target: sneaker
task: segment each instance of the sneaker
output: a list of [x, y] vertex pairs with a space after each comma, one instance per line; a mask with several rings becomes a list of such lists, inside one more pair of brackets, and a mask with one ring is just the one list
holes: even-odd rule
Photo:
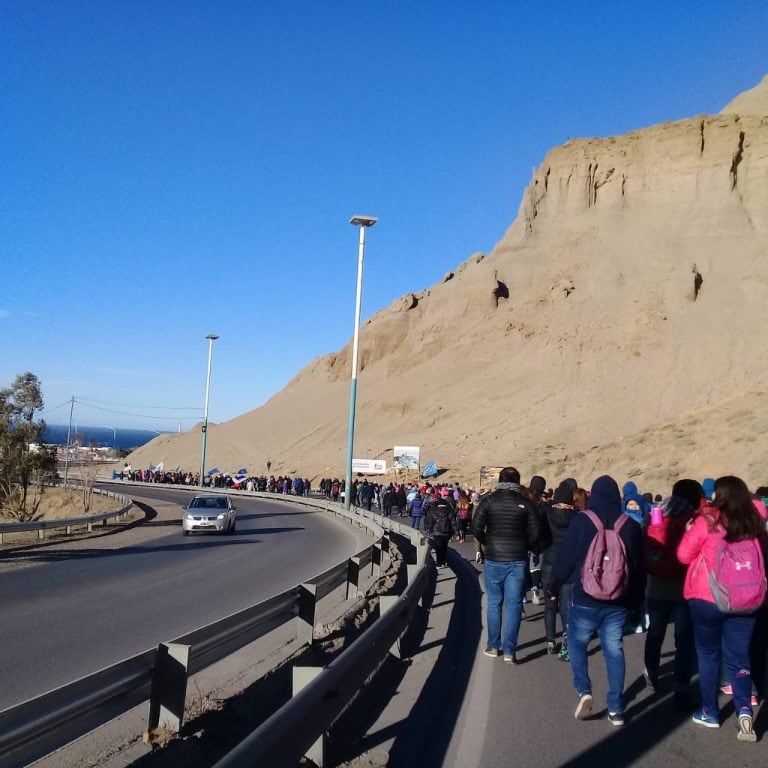
[[543, 602], [537, 590], [532, 592], [532, 601], [534, 605], [539, 605]]
[[570, 662], [569, 653], [567, 647], [562, 647], [558, 655], [559, 660], [566, 662]]
[[751, 697], [750, 703], [752, 707], [755, 707], [759, 706], [759, 697], [755, 694], [754, 693]]
[[480, 564], [482, 561], [482, 557], [480, 552], [476, 552], [475, 558], [475, 562], [476, 564]]
[[692, 719], [693, 722], [708, 728], [720, 728], [719, 718], [715, 715], [708, 714], [703, 710], [698, 710], [693, 714]]
[[549, 655], [554, 655], [557, 651], [556, 647], [556, 643], [553, 641], [547, 641], [546, 646], [546, 653]]
[[746, 708], [742, 708], [739, 713], [738, 720], [737, 740], [745, 742], [756, 742], [757, 736], [753, 728], [753, 719], [751, 711]]
[[493, 658], [497, 658], [500, 654], [499, 649], [490, 647], [486, 647], [483, 653], [487, 656]]
[[620, 727], [624, 725], [624, 718], [622, 713], [616, 713], [608, 712], [608, 720], [611, 725], [615, 727]]
[[728, 683], [723, 683], [725, 684], [720, 685], [720, 690], [723, 694], [727, 695], [732, 696], [732, 685]]
[[644, 677], [645, 685], [649, 690], [655, 693], [658, 687], [658, 676], [650, 673], [647, 668], [644, 668], [643, 677]]
[[515, 665], [518, 664], [518, 659], [517, 661], [516, 655], [512, 654], [513, 655], [505, 654], [503, 658], [504, 662], [511, 665]]
[[591, 717], [592, 712], [593, 698], [592, 694], [588, 692], [581, 695], [576, 709], [574, 715], [575, 719], [580, 720], [585, 720]]

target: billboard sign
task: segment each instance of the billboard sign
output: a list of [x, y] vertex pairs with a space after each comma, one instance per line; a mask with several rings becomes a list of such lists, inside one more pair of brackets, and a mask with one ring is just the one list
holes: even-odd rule
[[420, 449], [416, 446], [394, 446], [394, 465], [395, 469], [411, 469], [418, 470], [420, 463]]
[[498, 482], [499, 475], [503, 467], [497, 466], [482, 466], [480, 469], [480, 486], [487, 489], [495, 487]]
[[387, 469], [386, 460], [370, 459], [353, 459], [352, 464], [352, 472], [357, 473], [372, 475], [387, 474]]

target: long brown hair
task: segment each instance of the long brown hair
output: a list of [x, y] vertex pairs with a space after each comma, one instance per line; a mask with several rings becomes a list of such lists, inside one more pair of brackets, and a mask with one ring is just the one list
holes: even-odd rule
[[765, 531], [765, 525], [754, 505], [749, 491], [743, 480], [734, 476], [725, 476], [717, 479], [715, 483], [713, 505], [720, 512], [720, 522], [726, 532], [726, 540], [732, 542], [755, 538], [759, 538]]
[[576, 510], [581, 511], [587, 508], [588, 502], [588, 492], [582, 488], [578, 488], [573, 491], [573, 505]]

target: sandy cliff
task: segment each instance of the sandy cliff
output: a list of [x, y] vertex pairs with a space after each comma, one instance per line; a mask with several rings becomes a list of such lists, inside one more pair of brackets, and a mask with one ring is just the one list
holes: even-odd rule
[[[360, 339], [361, 361], [355, 455], [392, 457], [393, 444], [421, 445], [423, 460], [434, 458], [455, 478], [476, 479], [481, 464], [516, 463], [526, 475], [537, 471], [553, 481], [567, 472], [587, 483], [596, 473], [608, 471], [661, 487], [677, 476], [739, 472], [753, 482], [766, 482], [768, 342], [764, 333], [768, 303], [768, 77], [760, 85], [736, 98], [721, 113], [662, 124], [617, 137], [573, 140], [549, 152], [526, 188], [516, 220], [490, 254], [473, 254], [430, 289], [401, 297], [365, 322]], [[209, 466], [262, 471], [269, 457], [275, 472], [297, 470], [313, 476], [344, 473], [351, 345], [346, 348], [314, 360], [264, 406], [209, 430]], [[193, 468], [199, 461], [200, 432], [160, 437], [131, 456], [135, 466], [158, 461]]]

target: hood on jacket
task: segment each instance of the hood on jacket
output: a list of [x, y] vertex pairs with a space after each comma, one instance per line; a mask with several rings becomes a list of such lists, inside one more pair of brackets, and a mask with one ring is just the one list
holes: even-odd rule
[[705, 496], [707, 500], [711, 500], [713, 498], [715, 485], [715, 480], [712, 478], [705, 478], [702, 483], [702, 488]]
[[622, 497], [625, 502], [627, 498], [631, 496], [638, 496], [640, 495], [636, 485], [633, 481], [628, 481], [623, 485], [622, 490]]
[[573, 490], [568, 482], [563, 480], [554, 492], [553, 501], [554, 504], [563, 504], [572, 505], [573, 501]]
[[604, 475], [597, 478], [593, 483], [590, 494], [589, 503], [589, 509], [593, 511], [602, 519], [613, 519], [619, 516], [622, 511], [622, 501], [618, 486], [615, 480], [608, 475]]

